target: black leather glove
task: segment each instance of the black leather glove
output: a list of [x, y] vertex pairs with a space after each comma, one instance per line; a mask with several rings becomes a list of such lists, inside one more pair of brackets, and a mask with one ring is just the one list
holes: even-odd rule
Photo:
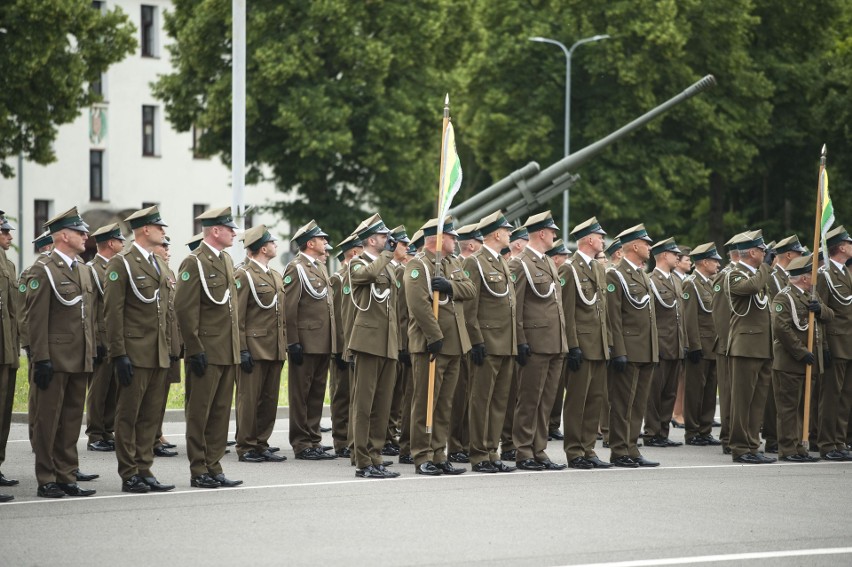
[[807, 310], [814, 313], [817, 318], [821, 315], [821, 306], [818, 300], [810, 300], [807, 305]]
[[482, 366], [484, 362], [487, 353], [486, 352], [485, 343], [480, 343], [472, 346], [471, 357], [473, 363], [478, 366]]
[[53, 369], [51, 360], [47, 359], [48, 360], [36, 361], [34, 364], [34, 381], [39, 389], [46, 390], [53, 377]]
[[295, 365], [300, 367], [303, 363], [303, 346], [299, 343], [293, 343], [288, 346], [288, 352], [291, 362]]
[[405, 349], [399, 351], [398, 359], [401, 363], [410, 368], [412, 365], [411, 357], [409, 351]]
[[384, 250], [391, 251], [391, 252], [395, 251], [396, 246], [398, 242], [398, 241], [389, 234], [388, 235], [387, 240], [385, 245]]
[[808, 352], [801, 360], [801, 362], [803, 362], [808, 365], [812, 365], [816, 362], [816, 358], [814, 354], [810, 352]]
[[195, 355], [191, 355], [188, 360], [190, 369], [192, 373], [199, 377], [203, 376], [206, 371], [208, 364], [207, 357], [205, 352], [202, 352]]
[[825, 349], [827, 350], [823, 350], [823, 356], [824, 368], [828, 368], [832, 367], [833, 359], [830, 350]]
[[441, 276], [437, 276], [431, 280], [431, 290], [446, 294], [448, 297], [452, 298], [453, 294], [453, 290], [452, 285], [449, 280]]
[[106, 347], [101, 345], [97, 345], [96, 350], [96, 355], [94, 358], [94, 364], [100, 364], [105, 360], [107, 356], [107, 351]]
[[627, 367], [628, 360], [626, 356], [619, 356], [612, 359], [612, 364], [613, 368], [619, 372], [625, 372]]
[[567, 359], [568, 366], [570, 370], [575, 372], [579, 370], [584, 359], [582, 350], [578, 347], [571, 347], [568, 354]]
[[696, 350], [690, 351], [687, 354], [689, 361], [694, 364], [698, 364], [703, 358], [703, 352], [700, 348]]
[[345, 360], [342, 353], [333, 353], [335, 364], [339, 371], [347, 371], [349, 367], [349, 363]]
[[255, 364], [252, 356], [249, 350], [242, 350], [240, 353], [240, 366], [242, 371], [246, 373], [252, 373], [254, 365]]
[[430, 355], [430, 361], [434, 361], [437, 357], [438, 353], [442, 351], [443, 341], [444, 340], [440, 339], [436, 341], [427, 345], [427, 350]]
[[32, 359], [31, 358], [31, 351], [29, 346], [24, 346], [23, 349], [25, 353], [28, 360]]
[[130, 386], [134, 372], [132, 363], [128, 355], [123, 355], [114, 358], [113, 362], [119, 382], [122, 386]]
[[532, 353], [530, 347], [527, 343], [524, 343], [517, 346], [517, 354], [516, 359], [517, 363], [521, 366], [525, 366], [527, 364], [528, 360]]
[[180, 360], [180, 356], [170, 354], [169, 357], [170, 362], [172, 363], [176, 362]]

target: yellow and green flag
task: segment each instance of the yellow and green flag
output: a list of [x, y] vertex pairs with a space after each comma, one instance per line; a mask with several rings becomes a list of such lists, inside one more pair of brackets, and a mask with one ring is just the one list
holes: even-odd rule
[[826, 235], [835, 221], [834, 211], [828, 188], [828, 177], [827, 170], [823, 167], [820, 179], [820, 192], [821, 214], [821, 234], [824, 247], [825, 245]]
[[453, 198], [458, 192], [460, 188], [462, 180], [462, 168], [457, 153], [453, 125], [449, 123], [444, 134], [442, 153], [444, 157], [444, 161], [440, 176], [439, 212], [438, 213], [438, 231], [443, 232], [444, 220], [451, 206]]

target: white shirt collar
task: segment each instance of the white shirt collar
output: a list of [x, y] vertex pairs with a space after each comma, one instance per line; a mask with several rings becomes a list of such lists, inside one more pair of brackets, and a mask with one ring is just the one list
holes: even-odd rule
[[220, 256], [221, 252], [222, 251], [218, 250], [210, 245], [205, 241], [202, 241], [202, 245], [203, 244], [208, 247], [208, 249], [212, 251], [216, 256], [217, 258]]
[[151, 253], [140, 246], [139, 246], [137, 242], [133, 241], [133, 246], [135, 246], [137, 250], [141, 252], [146, 261], [150, 262], [150, 257]]
[[694, 274], [696, 274], [700, 276], [704, 282], [708, 282], [709, 280], [709, 278], [705, 276], [704, 275], [700, 270], [696, 269], [694, 272]]
[[102, 255], [98, 253], [97, 255], [96, 253], [96, 258], [100, 258], [104, 263], [109, 262], [109, 259], [106, 258]]
[[261, 268], [264, 273], [268, 273], [269, 272], [269, 268], [258, 262], [253, 258], [252, 257], [251, 261]]
[[794, 284], [791, 284], [791, 286], [796, 288], [797, 289], [803, 294], [807, 294], [809, 292], [807, 292], [798, 286]]
[[59, 250], [55, 248], [55, 252], [62, 258], [69, 267], [70, 268], [75, 260], [75, 258], [71, 258], [63, 253]]
[[483, 248], [484, 248], [490, 252], [495, 258], [499, 258], [500, 256], [497, 251], [496, 251], [492, 249], [487, 245], [483, 244]]
[[687, 274], [683, 274], [680, 272], [676, 270], [675, 269], [673, 273], [677, 275], [680, 279], [682, 282], [687, 276]]
[[369, 258], [370, 258], [371, 261], [375, 261], [377, 258], [377, 256], [375, 256], [369, 252], [365, 249], [363, 252], [363, 254]]
[[545, 256], [544, 254], [539, 252], [532, 247], [528, 245], [526, 248], [527, 249], [531, 252], [535, 254], [539, 259], [543, 259]]
[[753, 274], [757, 273], [757, 268], [752, 267], [752, 266], [747, 263], [743, 262], [741, 262], [738, 264], [746, 268]]
[[312, 265], [316, 265], [316, 260], [311, 256], [307, 254], [300, 250], [299, 255], [300, 255], [307, 259]]
[[832, 259], [830, 259], [833, 264], [842, 272], [846, 267], [845, 264], [842, 264]]
[[671, 277], [671, 273], [667, 273], [662, 270], [658, 267], [655, 267], [655, 271], [660, 273], [665, 279], [670, 279]]
[[591, 268], [593, 259], [578, 249], [577, 252], [586, 263]]
[[623, 257], [622, 260], [624, 261], [636, 271], [641, 271], [639, 266], [637, 266], [630, 261], [630, 260], [625, 257]]

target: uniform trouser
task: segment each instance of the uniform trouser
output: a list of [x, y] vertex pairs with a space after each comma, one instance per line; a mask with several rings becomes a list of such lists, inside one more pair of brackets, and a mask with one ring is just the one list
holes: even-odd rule
[[331, 373], [333, 385], [331, 403], [332, 438], [335, 451], [340, 451], [344, 449], [348, 446], [348, 435], [350, 404], [350, 364], [347, 362], [344, 369], [340, 369], [336, 363], [331, 365]]
[[355, 466], [360, 469], [372, 465], [381, 465], [383, 461], [381, 450], [384, 445], [396, 377], [397, 361], [390, 358], [359, 352], [355, 354], [355, 387], [352, 398], [352, 425]]
[[719, 436], [723, 448], [729, 447], [731, 426], [731, 385], [730, 360], [726, 355], [716, 354], [716, 370], [719, 398], [721, 426]]
[[115, 426], [116, 455], [118, 463], [118, 472], [123, 482], [135, 475], [146, 477], [152, 476], [151, 469], [153, 462], [153, 442], [160, 421], [163, 399], [163, 386], [167, 368], [146, 368], [134, 367], [131, 383], [127, 386], [121, 385], [116, 407]]
[[515, 446], [513, 438], [514, 415], [518, 397], [519, 379], [519, 365], [514, 364], [513, 368], [506, 413], [501, 434], [501, 451], [504, 452], [515, 450]]
[[237, 441], [236, 450], [239, 457], [251, 450], [261, 453], [268, 448], [268, 441], [273, 431], [275, 422], [283, 361], [256, 360], [251, 373], [239, 372], [237, 380]]
[[172, 383], [180, 383], [180, 370], [181, 364], [180, 360], [172, 360], [164, 378], [162, 396], [163, 394], [159, 425], [154, 440], [154, 447], [161, 445], [160, 440], [164, 435], [162, 430], [164, 421], [165, 413], [167, 407], [170, 390]]
[[774, 393], [774, 379], [770, 381], [767, 393], [767, 398], [764, 410], [762, 425], [762, 435], [767, 447], [778, 443], [777, 418], [776, 397]]
[[768, 388], [771, 377], [771, 359], [731, 356], [730, 360], [731, 380], [731, 425], [730, 446], [733, 458], [737, 458], [747, 453], [756, 453], [760, 445], [759, 431], [762, 422]]
[[513, 438], [517, 451], [516, 459], [518, 462], [529, 459], [544, 461], [550, 460], [546, 452], [547, 445], [548, 425], [551, 408], [559, 382], [564, 358], [563, 354], [545, 354], [533, 353], [528, 359], [526, 365], [519, 368], [518, 398], [516, 403], [513, 427]]
[[319, 429], [325, 395], [329, 364], [329, 354], [304, 354], [302, 365], [295, 365], [292, 359], [288, 360], [289, 404], [290, 408], [289, 423], [290, 428], [289, 439], [295, 453], [299, 453], [305, 449], [320, 446], [322, 439]]
[[435, 364], [432, 432], [428, 433], [426, 427], [426, 420], [428, 399], [429, 353], [411, 354], [413, 366], [413, 373], [410, 445], [415, 467], [427, 461], [438, 463], [447, 461], [446, 450], [453, 396], [459, 375], [460, 355], [446, 355], [438, 354]]
[[499, 450], [500, 433], [503, 425], [508, 404], [514, 364], [512, 356], [487, 355], [480, 366], [471, 363], [469, 407], [470, 462], [475, 465], [481, 461], [500, 461]]
[[470, 449], [469, 424], [469, 401], [471, 394], [470, 380], [473, 372], [469, 353], [461, 356], [459, 377], [455, 389], [452, 402], [452, 408], [448, 444], [448, 454], [459, 452], [468, 453]]
[[34, 365], [32, 360], [28, 356], [27, 360], [28, 368], [28, 381], [29, 385], [28, 396], [28, 437], [30, 441], [31, 447], [34, 453], [34, 445], [33, 441], [35, 418], [37, 413], [36, 408], [36, 396], [35, 394], [37, 387], [34, 381]]
[[685, 363], [678, 375], [677, 382], [677, 391], [673, 411], [672, 420], [679, 422], [682, 424], [684, 419], [684, 407], [683, 409], [685, 393]]
[[822, 455], [835, 450], [843, 450], [847, 439], [850, 411], [852, 404], [852, 360], [835, 359], [832, 364], [822, 376], [819, 397], [819, 431], [818, 444]]
[[608, 385], [610, 405], [609, 424], [609, 433], [611, 453], [611, 460], [622, 456], [639, 457], [640, 453], [637, 444], [650, 391], [655, 363], [628, 363], [624, 372], [615, 371], [608, 376]]
[[706, 436], [711, 434], [715, 414], [717, 383], [716, 369], [717, 365], [716, 360], [711, 358], [704, 358], [697, 363], [685, 362], [684, 400], [683, 409], [685, 432], [685, 438], [689, 440], [697, 436]]
[[10, 366], [12, 365], [0, 365], [0, 467], [5, 461], [5, 456], [8, 437], [10, 432], [12, 411], [16, 384], [16, 379], [17, 369]]
[[94, 371], [91, 376], [86, 404], [87, 425], [86, 433], [90, 444], [101, 440], [106, 441], [114, 439], [114, 427], [118, 385], [114, 375], [112, 361], [105, 360], [95, 366]]
[[402, 401], [404, 394], [404, 385], [400, 380], [400, 376], [399, 367], [404, 364], [397, 360], [397, 369], [394, 382], [389, 419], [388, 421], [386, 435], [386, 443], [390, 443], [394, 445], [398, 445], [398, 438], [401, 427], [402, 414], [401, 411]]
[[75, 471], [78, 467], [77, 441], [82, 423], [88, 373], [74, 373], [54, 372], [48, 387], [43, 390], [34, 385], [35, 391], [35, 414], [33, 436], [33, 444], [35, 455], [35, 473], [39, 486], [52, 482], [76, 483]]
[[822, 375], [814, 373], [811, 378], [811, 397], [809, 421], [809, 447], [815, 447], [819, 444], [817, 442], [819, 427], [820, 404], [822, 385]]
[[193, 385], [191, 393], [188, 397], [186, 427], [187, 454], [190, 464], [191, 477], [195, 477], [202, 474], [216, 475], [222, 473], [221, 460], [225, 453], [227, 441], [231, 404], [234, 393], [234, 384], [238, 365], [215, 365], [209, 364], [203, 376], [192, 376]]
[[608, 366], [605, 374], [602, 389], [602, 397], [601, 408], [598, 427], [605, 443], [609, 444], [609, 418], [610, 406], [608, 388], [608, 382], [610, 374], [615, 371], [611, 366]]
[[673, 411], [677, 393], [678, 377], [683, 368], [683, 360], [676, 360], [662, 359], [654, 370], [650, 391], [645, 412], [645, 435], [668, 438]]
[[567, 366], [563, 364], [563, 367], [556, 390], [553, 404], [549, 413], [548, 424], [548, 432], [560, 429], [563, 425], [563, 413], [564, 399], [566, 394]]
[[401, 413], [402, 415], [399, 440], [400, 455], [411, 455], [411, 415], [413, 391], [413, 376], [412, 367], [400, 364], [398, 368], [398, 382], [403, 382], [403, 395], [401, 405]]
[[586, 360], [582, 362], [578, 371], [574, 372], [566, 368], [566, 393], [564, 403], [564, 448], [568, 461], [578, 457], [593, 457], [597, 456], [594, 450], [603, 399], [603, 392], [606, 382], [607, 366], [605, 360]]
[[804, 392], [805, 374], [801, 374], [772, 370], [773, 394], [776, 400], [777, 416], [777, 437], [779, 457], [783, 457], [798, 454], [807, 454], [807, 450], [803, 445], [802, 440], [803, 428]]

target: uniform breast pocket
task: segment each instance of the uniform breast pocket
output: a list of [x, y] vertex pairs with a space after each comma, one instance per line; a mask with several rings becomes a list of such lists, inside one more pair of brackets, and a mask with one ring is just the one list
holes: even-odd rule
[[206, 281], [208, 289], [216, 289], [222, 286], [224, 284], [218, 278], [214, 277], [208, 277]]
[[740, 329], [739, 334], [748, 335], [762, 334], [764, 332], [762, 328], [758, 326], [745, 326]]
[[73, 334], [59, 333], [54, 334], [48, 334], [48, 344], [69, 344], [73, 342], [74, 336]]
[[57, 288], [57, 290], [62, 297], [67, 300], [73, 299], [81, 294], [80, 288], [73, 284], [60, 284]]
[[257, 337], [266, 336], [267, 334], [267, 329], [260, 329], [254, 328], [256, 329], [246, 329], [246, 336], [249, 337]]
[[545, 294], [549, 292], [553, 282], [551, 278], [543, 275], [532, 278], [532, 282], [536, 290], [540, 293]]

